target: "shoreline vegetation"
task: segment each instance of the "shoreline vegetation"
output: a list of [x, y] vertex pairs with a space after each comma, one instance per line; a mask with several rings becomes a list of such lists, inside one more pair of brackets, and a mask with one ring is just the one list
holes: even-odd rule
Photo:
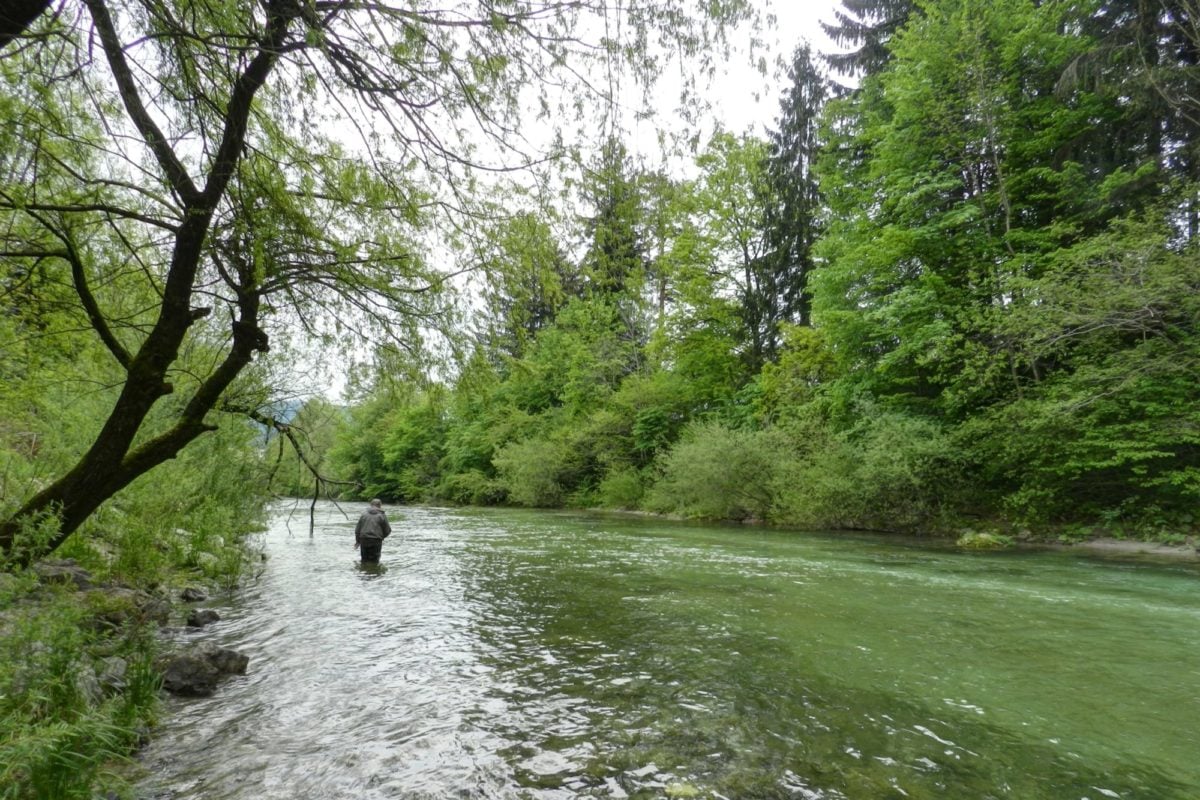
[[[0, 800], [92, 800], [98, 797], [132, 799], [137, 769], [132, 757], [150, 736], [162, 711], [163, 678], [174, 662], [161, 634], [162, 626], [193, 626], [207, 617], [189, 620], [188, 609], [199, 597], [232, 591], [261, 564], [253, 534], [262, 527], [268, 496], [259, 433], [247, 426], [223, 429], [115, 497], [49, 558], [0, 571]], [[69, 426], [45, 427], [41, 457], [54, 460], [59, 447], [69, 449], [78, 432]], [[35, 468], [33, 462], [8, 461], [9, 479]]]
[[153, 573], [134, 573], [114, 568], [115, 547], [72, 548], [72, 557], [38, 561], [26, 569], [0, 573], [0, 747], [0, 798], [7, 800], [89, 800], [96, 797], [133, 798], [132, 782], [138, 778], [134, 755], [150, 738], [161, 714], [163, 692], [196, 694], [194, 685], [170, 686], [178, 666], [195, 648], [167, 649], [162, 633], [166, 627], [199, 628], [218, 618], [212, 611], [198, 613], [195, 604], [214, 594], [234, 592], [247, 570], [263, 557], [249, 544], [248, 533], [204, 537], [178, 528], [171, 537], [174, 558], [159, 563]]

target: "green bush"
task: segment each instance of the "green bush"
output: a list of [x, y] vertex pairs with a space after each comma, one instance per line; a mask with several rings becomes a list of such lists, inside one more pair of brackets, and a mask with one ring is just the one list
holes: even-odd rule
[[569, 475], [576, 469], [575, 455], [566, 444], [547, 439], [529, 439], [507, 444], [496, 455], [494, 459], [500, 482], [511, 502], [530, 507], [557, 507], [562, 505], [566, 496], [565, 487], [570, 485]]
[[959, 437], [985, 468], [984, 478], [998, 496], [997, 504], [1004, 513], [1025, 523], [1089, 522], [1124, 528], [1136, 534], [1152, 534], [1162, 528], [1191, 526], [1200, 494], [1200, 416], [1196, 384], [1190, 359], [1172, 360], [1147, 344], [1121, 360], [1111, 356], [1107, 365], [1082, 367], [1071, 374], [1046, 381], [1023, 398], [989, 410], [963, 426]]
[[731, 520], [771, 520], [778, 500], [780, 470], [793, 453], [784, 434], [776, 430], [752, 431], [731, 429], [715, 421], [690, 425], [679, 443], [662, 459], [660, 476], [647, 498], [647, 508], [658, 511], [678, 513], [690, 517]]
[[783, 523], [816, 528], [859, 528], [908, 531], [927, 531], [941, 527], [942, 517], [954, 509], [964, 484], [965, 459], [938, 425], [930, 421], [893, 412], [864, 413], [862, 422], [850, 431], [836, 433], [814, 424], [807, 429], [803, 458], [789, 459], [779, 472], [777, 518]]
[[596, 492], [596, 505], [603, 508], [630, 510], [639, 508], [646, 491], [646, 482], [642, 474], [634, 468], [622, 468], [609, 473], [601, 480]]
[[436, 492], [438, 498], [453, 503], [471, 505], [492, 505], [504, 502], [506, 498], [505, 489], [501, 483], [478, 470], [464, 472], [450, 475], [444, 478], [439, 485]]
[[961, 548], [971, 550], [994, 550], [1005, 549], [1013, 546], [1013, 538], [993, 532], [984, 532], [968, 531], [959, 536], [955, 544]]

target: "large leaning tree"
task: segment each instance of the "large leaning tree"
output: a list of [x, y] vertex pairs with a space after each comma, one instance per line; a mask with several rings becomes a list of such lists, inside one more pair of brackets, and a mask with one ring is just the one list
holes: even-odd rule
[[571, 119], [589, 93], [603, 95], [622, 63], [649, 78], [672, 52], [719, 59], [726, 29], [752, 13], [744, 0], [488, 0], [65, 0], [8, 4], [0, 19], [0, 277], [8, 287], [33, 285], [25, 278], [40, 271], [57, 275], [78, 320], [107, 350], [113, 372], [111, 409], [74, 465], [0, 507], [13, 509], [0, 523], [0, 550], [10, 564], [27, 563], [57, 548], [106, 500], [213, 428], [231, 411], [271, 423], [256, 391], [263, 354], [299, 329], [320, 334], [354, 328], [412, 342], [442, 277], [423, 263], [421, 241], [431, 215], [467, 201], [473, 164], [510, 170], [547, 155], [525, 145], [521, 132]]

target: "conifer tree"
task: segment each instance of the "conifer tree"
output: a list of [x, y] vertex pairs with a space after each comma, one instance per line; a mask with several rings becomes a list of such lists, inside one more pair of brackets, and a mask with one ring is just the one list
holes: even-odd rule
[[840, 47], [853, 47], [849, 52], [825, 55], [826, 61], [841, 76], [866, 76], [879, 71], [891, 60], [887, 45], [892, 36], [919, 10], [914, 0], [843, 0], [843, 9], [834, 12], [836, 23], [822, 23], [825, 33]]
[[813, 167], [820, 147], [818, 124], [828, 93], [828, 82], [815, 65], [809, 45], [803, 44], [796, 48], [789, 71], [790, 85], [781, 99], [777, 130], [770, 133], [766, 172], [772, 200], [766, 207], [768, 254], [765, 267], [776, 336], [770, 339], [769, 350], [772, 355], [776, 349], [778, 323], [785, 321], [809, 325], [811, 304], [807, 289], [807, 280], [813, 269], [812, 248], [821, 230], [821, 196]]
[[583, 264], [585, 293], [594, 301], [611, 305], [620, 321], [620, 335], [629, 342], [644, 343], [649, 326], [642, 292], [648, 269], [647, 249], [642, 228], [642, 199], [634, 168], [623, 144], [615, 138], [608, 140], [601, 153], [599, 165], [585, 187], [584, 199], [594, 210], [594, 215], [583, 221], [589, 241]]

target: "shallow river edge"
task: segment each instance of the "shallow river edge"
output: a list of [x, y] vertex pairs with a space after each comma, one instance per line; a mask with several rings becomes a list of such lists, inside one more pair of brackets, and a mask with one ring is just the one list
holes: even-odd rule
[[740, 521], [694, 520], [676, 515], [636, 510], [606, 509], [579, 509], [578, 512], [605, 516], [659, 519], [683, 523], [695, 522], [710, 525], [727, 525], [733, 528], [756, 528], [794, 533], [799, 536], [818, 534], [867, 534], [893, 538], [897, 540], [941, 541], [950, 544], [958, 542], [968, 549], [974, 547], [965, 542], [981, 532], [994, 543], [977, 549], [996, 549], [1011, 548], [1051, 550], [1136, 557], [1146, 556], [1200, 561], [1200, 534], [1182, 534], [1182, 541], [1164, 541], [1152, 538], [1118, 537], [1099, 530], [1081, 537], [1071, 525], [1036, 532], [1021, 528], [1014, 534], [1003, 534], [996, 531], [1013, 526], [986, 525], [979, 529], [966, 526], [923, 534], [882, 529], [849, 528], [813, 530], [779, 527], [754, 519]]

